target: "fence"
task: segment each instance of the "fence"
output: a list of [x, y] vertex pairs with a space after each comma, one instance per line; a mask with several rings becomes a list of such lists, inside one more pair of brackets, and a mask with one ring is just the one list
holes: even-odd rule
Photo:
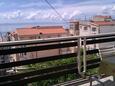
[[[45, 50], [61, 48], [70, 47], [74, 47], [78, 46], [77, 49], [78, 52], [73, 53], [69, 53], [60, 55], [46, 57], [40, 58], [31, 59], [27, 60], [12, 62], [8, 63], [0, 64], [0, 69], [15, 67], [19, 66], [32, 64], [45, 62], [50, 61], [52, 61], [62, 59], [66, 59], [72, 57], [76, 57], [76, 62], [70, 64], [66, 64], [62, 66], [58, 66], [44, 69], [31, 71], [32, 72], [28, 72], [17, 74], [2, 76], [0, 78], [0, 86], [7, 86], [10, 84], [11, 86], [18, 85], [22, 85], [26, 84], [40, 80], [47, 80], [47, 79], [61, 76], [64, 74], [70, 74], [75, 73], [79, 75], [80, 74], [85, 74], [86, 70], [88, 69], [92, 69], [98, 67], [100, 63], [100, 58], [96, 57], [98, 58], [90, 60], [87, 61], [86, 55], [97, 53], [100, 51], [97, 49], [87, 50], [86, 47], [88, 45], [100, 43], [111, 42], [115, 41], [115, 33], [108, 33], [110, 34], [106, 34], [87, 36], [81, 36], [63, 37], [58, 38], [42, 39], [31, 40], [19, 41], [13, 41], [0, 43], [0, 47], [2, 48], [4, 49], [0, 50], [0, 55], [5, 55], [16, 54], [26, 52], [41, 51]], [[18, 47], [16, 47], [16, 46], [27, 45], [32, 45], [35, 44], [45, 44], [47, 45], [36, 46]], [[80, 52], [80, 47], [83, 46], [84, 46], [83, 52]], [[82, 59], [80, 59], [80, 55], [83, 55], [83, 61], [78, 61]], [[9, 48], [4, 48], [2, 47], [11, 47]], [[53, 43], [55, 44], [50, 44], [49, 46], [49, 43]], [[57, 42], [61, 42], [62, 43], [57, 43]], [[48, 46], [47, 44], [48, 42]], [[15, 48], [13, 47], [15, 46]]]

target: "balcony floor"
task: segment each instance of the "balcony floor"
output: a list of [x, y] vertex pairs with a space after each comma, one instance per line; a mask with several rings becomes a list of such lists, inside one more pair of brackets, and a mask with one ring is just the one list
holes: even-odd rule
[[[115, 82], [113, 82], [113, 77], [111, 76], [103, 78], [99, 81], [104, 82], [104, 86], [115, 86]], [[93, 86], [103, 86], [101, 85], [96, 81], [93, 81], [92, 85], [93, 83]], [[86, 83], [84, 84], [78, 86], [90, 86], [90, 84], [88, 83]], [[75, 86], [77, 86], [76, 84]]]

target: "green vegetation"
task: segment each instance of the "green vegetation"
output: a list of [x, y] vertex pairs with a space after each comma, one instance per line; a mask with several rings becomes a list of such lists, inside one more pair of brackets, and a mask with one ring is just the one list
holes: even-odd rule
[[78, 78], [76, 76], [76, 74], [66, 74], [62, 76], [57, 78], [56, 77], [52, 79], [44, 80], [32, 83], [32, 86], [50, 86], [55, 84], [60, 83], [71, 80]]
[[[76, 62], [76, 57], [70, 57], [72, 58], [63, 59], [52, 61], [51, 61], [40, 63], [28, 65], [26, 66], [30, 69], [38, 70], [42, 69], [49, 68], [57, 66], [60, 66], [66, 64], [70, 64]], [[55, 77], [51, 79], [38, 81], [36, 82], [31, 83], [31, 86], [48, 86], [59, 83], [64, 82], [70, 80], [76, 79], [79, 78], [75, 75], [77, 74], [66, 74], [60, 77]], [[94, 69], [87, 70], [87, 74], [89, 75], [90, 74], [96, 74], [98, 69], [98, 68]], [[97, 57], [96, 54], [91, 54], [93, 55], [87, 55], [87, 58], [88, 60], [93, 59]]]
[[76, 61], [76, 58], [72, 57], [73, 58], [63, 59], [62, 59], [51, 61], [41, 63], [33, 64], [28, 65], [29, 68], [31, 69], [31, 68], [36, 70], [37, 69], [43, 69], [52, 67], [59, 66], [66, 64], [68, 64], [72, 63]]

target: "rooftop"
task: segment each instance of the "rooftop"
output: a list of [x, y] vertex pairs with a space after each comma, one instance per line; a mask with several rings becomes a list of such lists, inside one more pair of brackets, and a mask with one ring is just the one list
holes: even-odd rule
[[16, 33], [19, 35], [36, 35], [41, 33], [44, 34], [53, 34], [57, 33], [61, 34], [62, 33], [66, 33], [66, 30], [61, 26], [38, 26], [34, 27], [24, 28], [16, 29]]
[[113, 21], [108, 21], [110, 22], [106, 21], [95, 21], [90, 23], [101, 26], [111, 25], [115, 25], [115, 22]]
[[107, 16], [101, 15], [97, 15], [93, 17], [105, 18], [111, 18], [111, 16]]
[[82, 21], [84, 20], [78, 22], [80, 22], [80, 25], [86, 26], [90, 26], [90, 21], [84, 21], [86, 20]]

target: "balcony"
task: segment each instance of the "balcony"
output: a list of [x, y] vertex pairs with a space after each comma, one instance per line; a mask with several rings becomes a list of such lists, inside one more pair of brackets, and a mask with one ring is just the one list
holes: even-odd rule
[[[0, 43], [0, 47], [1, 47], [0, 51], [0, 55], [3, 56], [5, 55], [6, 56], [14, 54], [25, 53], [37, 51], [41, 51], [55, 49], [71, 47], [73, 47], [77, 50], [74, 52], [68, 52], [64, 54], [62, 54], [51, 56], [30, 59], [17, 61], [7, 62], [2, 62], [0, 65], [1, 74], [0, 79], [0, 86], [12, 86], [29, 85], [31, 86], [32, 84], [31, 83], [39, 81], [44, 80], [54, 79], [62, 76], [66, 74], [74, 74], [77, 78], [77, 79], [64, 82], [57, 83], [53, 86], [75, 86], [79, 85], [83, 86], [83, 84], [90, 82], [89, 78], [92, 74], [85, 73], [88, 71], [86, 70], [97, 68], [99, 67], [101, 60], [99, 57], [99, 47], [97, 47], [97, 46], [91, 49], [87, 49], [87, 46], [90, 45], [94, 45], [104, 43], [114, 42], [115, 40], [115, 33], [109, 33], [111, 34], [106, 34], [87, 36], [80, 36], [62, 37], [58, 38], [42, 39], [31, 40], [17, 41], [13, 41]], [[52, 61], [67, 59], [69, 58], [73, 58], [77, 60], [68, 64], [64, 63], [63, 65], [58, 65], [50, 67], [37, 70], [28, 71], [19, 73], [17, 71], [20, 65], [21, 66], [28, 65], [32, 64], [41, 63]], [[87, 55], [91, 55], [94, 54], [98, 57], [88, 59], [87, 56]], [[8, 70], [13, 70], [13, 72], [8, 73], [7, 74]], [[104, 75], [102, 78], [107, 77], [109, 77]], [[38, 45], [34, 46], [32, 45], [36, 44]], [[36, 46], [39, 45], [39, 44], [43, 44], [39, 46]], [[24, 47], [19, 47], [21, 46], [26, 46]], [[54, 84], [49, 84], [52, 85]], [[4, 73], [5, 71], [5, 75]]]

